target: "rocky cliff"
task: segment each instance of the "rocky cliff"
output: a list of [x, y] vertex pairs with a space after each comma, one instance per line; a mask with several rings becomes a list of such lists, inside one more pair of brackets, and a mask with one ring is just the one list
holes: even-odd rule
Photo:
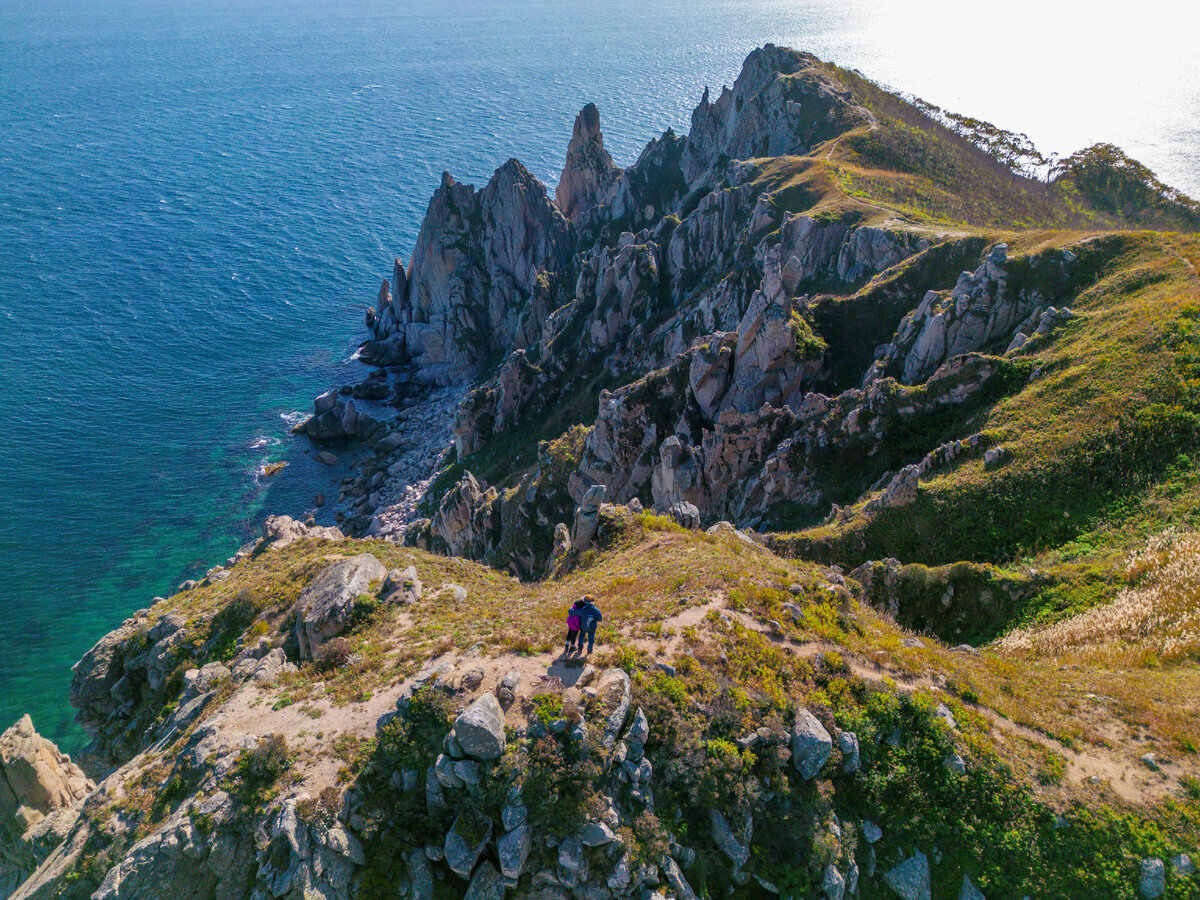
[[[443, 176], [406, 267], [399, 259], [366, 315], [368, 379], [321, 395], [299, 432], [357, 466], [338, 497], [341, 531], [272, 516], [261, 539], [104, 635], [75, 667], [70, 699], [93, 743], [73, 763], [23, 720], [0, 737], [0, 898], [512, 898], [595, 900], [713, 897], [1174, 897], [1198, 897], [1197, 587], [1200, 425], [1200, 243], [1193, 234], [1146, 231], [1177, 198], [1156, 195], [1144, 219], [1079, 192], [1076, 169], [1044, 183], [1023, 177], [922, 108], [806, 54], [770, 45], [752, 53], [732, 87], [703, 95], [686, 136], [667, 131], [622, 170], [606, 151], [597, 107], [580, 111], [554, 195], [514, 159], [480, 190]], [[592, 657], [560, 650], [567, 602], [592, 593], [605, 614]]]

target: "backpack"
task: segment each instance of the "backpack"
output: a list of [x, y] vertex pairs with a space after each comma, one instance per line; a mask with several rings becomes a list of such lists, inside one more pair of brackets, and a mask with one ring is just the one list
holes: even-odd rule
[[569, 630], [576, 631], [580, 630], [581, 622], [579, 615], [572, 610], [568, 615], [567, 620], [567, 626]]

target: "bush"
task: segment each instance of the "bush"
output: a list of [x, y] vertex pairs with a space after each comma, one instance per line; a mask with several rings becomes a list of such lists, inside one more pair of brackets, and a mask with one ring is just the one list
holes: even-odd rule
[[343, 637], [337, 637], [323, 644], [318, 650], [315, 656], [315, 660], [319, 669], [323, 671], [329, 671], [344, 668], [349, 662], [352, 655], [352, 646], [349, 640]]
[[291, 764], [289, 749], [285, 738], [281, 735], [272, 734], [260, 737], [255, 748], [242, 751], [235, 764], [233, 774], [240, 783], [242, 797], [248, 802], [265, 800], [281, 776], [287, 771]]

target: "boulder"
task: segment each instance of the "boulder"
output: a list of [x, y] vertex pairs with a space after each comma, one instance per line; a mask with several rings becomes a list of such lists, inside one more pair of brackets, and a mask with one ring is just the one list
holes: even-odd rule
[[846, 883], [845, 879], [835, 865], [829, 863], [824, 870], [822, 882], [822, 891], [826, 900], [842, 900], [846, 889]]
[[720, 850], [731, 860], [735, 868], [739, 869], [746, 865], [750, 858], [753, 821], [752, 816], [747, 816], [745, 826], [741, 829], [740, 834], [735, 835], [726, 817], [717, 808], [709, 808], [709, 816], [712, 827], [714, 840]]
[[389, 571], [383, 584], [382, 591], [383, 596], [391, 602], [402, 603], [412, 603], [420, 600], [423, 592], [423, 587], [415, 567], [411, 565], [404, 570], [394, 569]]
[[465, 879], [470, 877], [480, 857], [486, 849], [492, 833], [492, 823], [488, 821], [483, 829], [468, 828], [476, 824], [473, 816], [467, 817], [461, 813], [455, 820], [445, 839], [444, 850], [446, 864], [457, 875]]
[[406, 851], [403, 855], [407, 870], [409, 894], [410, 900], [433, 900], [434, 892], [434, 878], [430, 860], [419, 846]]
[[976, 887], [967, 874], [964, 874], [958, 900], [987, 900], [984, 894]]
[[917, 850], [913, 855], [892, 868], [884, 874], [884, 882], [900, 900], [931, 900], [931, 889], [930, 872], [927, 857]]
[[1166, 891], [1166, 873], [1163, 861], [1158, 858], [1147, 858], [1140, 861], [1139, 870], [1139, 888], [1140, 896], [1146, 900], [1156, 900], [1164, 895]]
[[485, 693], [478, 698], [456, 718], [453, 728], [453, 733], [464, 754], [482, 760], [498, 759], [504, 752], [506, 741], [504, 726], [504, 715], [496, 696], [490, 693]]
[[518, 879], [522, 873], [531, 848], [532, 828], [526, 821], [522, 821], [506, 834], [498, 842], [497, 849], [501, 872], [505, 879], [514, 880]]
[[342, 633], [351, 623], [358, 596], [370, 592], [372, 582], [382, 581], [388, 572], [372, 554], [364, 553], [330, 565], [310, 583], [297, 600], [295, 633], [299, 643], [301, 659], [311, 659], [325, 642]]
[[606, 845], [614, 841], [616, 836], [609, 826], [602, 822], [592, 822], [585, 826], [580, 838], [582, 844], [587, 847], [594, 847]]
[[839, 748], [843, 757], [843, 772], [849, 774], [857, 772], [860, 766], [860, 751], [859, 744], [856, 734], [852, 732], [842, 732], [838, 738]]
[[701, 512], [695, 504], [685, 501], [679, 501], [670, 506], [668, 513], [681, 527], [695, 531], [701, 528]]
[[597, 685], [597, 696], [606, 714], [604, 743], [607, 748], [614, 746], [617, 737], [624, 726], [629, 714], [632, 699], [630, 677], [622, 669], [610, 668], [603, 673]]
[[830, 755], [832, 748], [832, 739], [822, 724], [806, 708], [800, 707], [797, 711], [791, 735], [792, 761], [803, 779], [811, 779], [818, 773]]
[[464, 900], [504, 900], [505, 894], [505, 887], [504, 880], [493, 864], [488, 860], [484, 860], [474, 872], [464, 896]]
[[514, 702], [516, 698], [516, 693], [521, 681], [521, 673], [517, 670], [512, 670], [504, 675], [500, 680], [496, 688], [496, 696], [501, 705], [506, 708]]

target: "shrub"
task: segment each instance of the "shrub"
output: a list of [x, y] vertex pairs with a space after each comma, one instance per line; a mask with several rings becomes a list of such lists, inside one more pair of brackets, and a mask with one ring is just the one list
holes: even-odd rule
[[336, 637], [322, 645], [317, 651], [315, 659], [318, 668], [323, 671], [329, 671], [344, 668], [349, 662], [352, 655], [352, 646], [349, 640], [343, 637]]
[[286, 740], [282, 735], [273, 734], [260, 737], [255, 747], [241, 752], [235, 764], [233, 774], [240, 783], [242, 796], [247, 802], [262, 801], [267, 797], [283, 773], [287, 771], [291, 764], [289, 750]]

